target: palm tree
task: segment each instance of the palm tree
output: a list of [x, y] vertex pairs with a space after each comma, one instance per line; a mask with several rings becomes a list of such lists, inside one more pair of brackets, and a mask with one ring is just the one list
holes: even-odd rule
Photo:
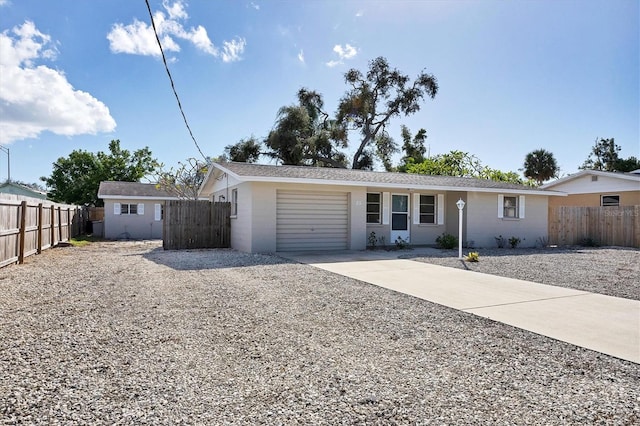
[[560, 170], [552, 153], [543, 149], [539, 149], [533, 151], [526, 155], [524, 163], [524, 176], [535, 181], [540, 185], [545, 181], [558, 176]]

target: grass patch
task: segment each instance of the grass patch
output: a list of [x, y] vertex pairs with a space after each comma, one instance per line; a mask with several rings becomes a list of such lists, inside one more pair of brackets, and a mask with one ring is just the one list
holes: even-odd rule
[[82, 247], [90, 244], [94, 242], [100, 241], [100, 238], [92, 236], [93, 235], [80, 235], [70, 239], [70, 243], [75, 247]]

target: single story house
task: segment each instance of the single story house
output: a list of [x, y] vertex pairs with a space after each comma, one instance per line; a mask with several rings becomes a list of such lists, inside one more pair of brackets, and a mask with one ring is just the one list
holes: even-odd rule
[[566, 193], [568, 197], [552, 197], [549, 202], [550, 207], [563, 206], [599, 207], [612, 206], [629, 206], [640, 205], [640, 170], [628, 173], [591, 170], [584, 170], [541, 186], [541, 189], [560, 191]]
[[16, 198], [21, 197], [26, 197], [44, 200], [46, 200], [47, 196], [46, 192], [33, 189], [23, 185], [9, 181], [0, 184], [0, 194], [8, 194], [15, 195]]
[[176, 200], [180, 198], [168, 192], [158, 188], [156, 184], [150, 183], [110, 181], [102, 181], [99, 186], [98, 197], [104, 200], [104, 237], [108, 239], [162, 239], [163, 233], [164, 203], [168, 200]]
[[210, 200], [231, 202], [231, 247], [246, 252], [270, 252], [312, 250], [362, 250], [366, 248], [370, 237], [374, 236], [378, 245], [393, 245], [398, 239], [414, 245], [434, 245], [437, 237], [445, 233], [457, 236], [459, 211], [456, 202], [461, 199], [466, 203], [463, 212], [463, 240], [470, 247], [496, 247], [495, 237], [520, 237], [523, 246], [534, 246], [538, 238], [546, 238], [548, 234], [548, 198], [566, 194], [520, 185], [477, 179], [330, 168], [267, 165], [229, 162], [213, 164], [200, 189], [200, 196]]

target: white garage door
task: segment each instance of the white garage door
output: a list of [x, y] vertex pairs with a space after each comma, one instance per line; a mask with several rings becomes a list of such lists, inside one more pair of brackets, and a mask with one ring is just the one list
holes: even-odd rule
[[277, 191], [277, 206], [276, 247], [278, 251], [327, 250], [340, 250], [347, 249], [348, 241], [348, 193], [288, 191]]

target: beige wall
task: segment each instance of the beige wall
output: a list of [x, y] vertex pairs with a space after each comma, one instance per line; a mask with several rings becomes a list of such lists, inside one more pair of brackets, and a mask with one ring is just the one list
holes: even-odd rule
[[[105, 200], [104, 215], [104, 237], [107, 239], [162, 239], [163, 220], [155, 221], [155, 204], [164, 204], [164, 201], [158, 200], [152, 200], [134, 199], [132, 200]], [[144, 215], [114, 215], [114, 204], [117, 202], [123, 204], [144, 204]]]
[[565, 206], [597, 207], [601, 206], [601, 195], [620, 195], [620, 206], [627, 206], [640, 205], [640, 190], [637, 191], [614, 192], [583, 194], [574, 194], [563, 197], [550, 197], [549, 204], [550, 207]]
[[525, 195], [525, 218], [516, 219], [498, 218], [498, 195], [493, 193], [469, 192], [467, 196], [466, 213], [466, 227], [463, 232], [463, 241], [473, 241], [475, 247], [496, 247], [495, 237], [501, 235], [507, 240], [513, 236], [521, 239], [520, 247], [534, 247], [539, 237], [548, 237], [548, 197], [537, 195]]

